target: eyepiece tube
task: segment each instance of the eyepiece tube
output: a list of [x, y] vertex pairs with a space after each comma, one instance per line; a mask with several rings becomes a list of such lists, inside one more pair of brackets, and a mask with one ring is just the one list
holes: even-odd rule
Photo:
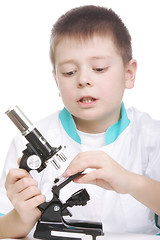
[[30, 121], [24, 114], [20, 109], [18, 106], [13, 106], [11, 107], [5, 112], [7, 115], [20, 131], [24, 137], [28, 132], [28, 130], [30, 130], [34, 128], [33, 124]]
[[[64, 148], [65, 150], [65, 145], [63, 148], [61, 145], [58, 147], [52, 147], [38, 130], [23, 113], [18, 106], [12, 106], [5, 112], [7, 115], [20, 131], [25, 138], [26, 138], [28, 142], [26, 146], [28, 147], [23, 151], [24, 154], [22, 158], [20, 167], [25, 169], [30, 172], [31, 166], [27, 165], [27, 160], [29, 156], [36, 155], [41, 159], [41, 166], [36, 169], [39, 172], [43, 170], [46, 166], [46, 161], [50, 160], [56, 169], [60, 168], [60, 164], [57, 162], [63, 162], [67, 160], [67, 158], [63, 152]], [[35, 159], [36, 163], [37, 159]]]

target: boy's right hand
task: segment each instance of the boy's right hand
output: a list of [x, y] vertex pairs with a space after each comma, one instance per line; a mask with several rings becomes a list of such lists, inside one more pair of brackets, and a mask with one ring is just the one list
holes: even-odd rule
[[22, 169], [16, 169], [18, 168], [14, 169], [11, 169], [8, 174], [6, 180], [5, 186], [7, 191], [7, 195], [14, 207], [22, 221], [26, 224], [32, 224], [34, 225], [39, 218], [40, 218], [41, 214], [40, 210], [37, 207], [42, 203], [45, 201], [45, 196], [43, 196], [38, 188], [38, 184], [37, 183], [26, 170]]

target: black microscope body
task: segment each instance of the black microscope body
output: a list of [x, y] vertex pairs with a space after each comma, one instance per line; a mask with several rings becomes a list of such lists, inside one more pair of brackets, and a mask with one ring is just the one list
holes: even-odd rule
[[[76, 220], [69, 219], [65, 219], [65, 216], [72, 216], [71, 212], [68, 209], [68, 207], [79, 206], [85, 206], [90, 199], [89, 195], [86, 190], [87, 189], [82, 189], [75, 193], [64, 203], [59, 198], [60, 194], [60, 190], [72, 181], [82, 173], [78, 173], [74, 175], [67, 178], [57, 179], [57, 177], [54, 181], [52, 189], [53, 197], [49, 202], [45, 202], [38, 207], [42, 213], [40, 218], [37, 223], [35, 232], [34, 233], [34, 238], [42, 239], [65, 240], [81, 240], [84, 235], [91, 235], [93, 240], [96, 240], [96, 237], [103, 235], [102, 223], [98, 222], [92, 222]], [[65, 153], [65, 146], [51, 147], [50, 145], [42, 135], [32, 124], [19, 108], [16, 106], [9, 109], [6, 113], [8, 116], [26, 138], [28, 142], [21, 158], [20, 167], [30, 172], [32, 170], [37, 170], [39, 173], [47, 167], [47, 162], [49, 161], [53, 164], [56, 169], [60, 169], [60, 163], [67, 160]]]

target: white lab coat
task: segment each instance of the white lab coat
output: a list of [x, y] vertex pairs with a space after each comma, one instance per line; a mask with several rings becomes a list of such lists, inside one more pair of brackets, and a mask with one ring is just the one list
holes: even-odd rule
[[[160, 229], [155, 226], [154, 215], [152, 211], [128, 194], [118, 194], [112, 191], [108, 191], [97, 186], [77, 184], [71, 182], [60, 191], [60, 198], [63, 202], [69, 198], [72, 194], [81, 188], [86, 188], [90, 196], [90, 200], [86, 206], [74, 207], [70, 210], [73, 215], [72, 218], [76, 219], [97, 221], [101, 221], [105, 232], [127, 232], [138, 233], [155, 234], [160, 233]], [[133, 172], [147, 176], [160, 182], [160, 121], [152, 120], [148, 114], [140, 112], [134, 108], [127, 109], [127, 118], [130, 121], [125, 125], [123, 123], [123, 131], [118, 131], [119, 125], [114, 126], [118, 134], [109, 143], [99, 147], [94, 146], [94, 150], [101, 150], [105, 152], [125, 168]], [[82, 141], [76, 140], [79, 136], [79, 132], [77, 132], [70, 115], [70, 126], [67, 125], [68, 117], [64, 114], [60, 119], [59, 114], [61, 112], [57, 112], [35, 124], [35, 125], [51, 145], [58, 147], [59, 145], [66, 146], [65, 154], [67, 155], [67, 161], [61, 164], [61, 168], [57, 171], [50, 162], [46, 169], [39, 173], [35, 171], [30, 174], [37, 180], [42, 193], [46, 195], [47, 201], [52, 198], [51, 189], [53, 184], [54, 178], [62, 174], [72, 159], [81, 151], [93, 150], [92, 143], [92, 138], [95, 144], [96, 135], [89, 135]], [[13, 208], [12, 205], [7, 198], [4, 186], [5, 180], [9, 169], [18, 167], [17, 160], [22, 154], [22, 150], [25, 148], [26, 140], [20, 135], [13, 139], [12, 143], [9, 150], [4, 169], [0, 182], [0, 213], [5, 214]], [[107, 135], [112, 134], [112, 128], [111, 131], [106, 132]], [[86, 144], [88, 140], [91, 144]], [[74, 137], [75, 133], [78, 136]]]

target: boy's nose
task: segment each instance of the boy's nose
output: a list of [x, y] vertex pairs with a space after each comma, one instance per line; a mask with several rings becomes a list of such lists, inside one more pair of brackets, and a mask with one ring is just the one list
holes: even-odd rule
[[91, 78], [91, 77], [88, 76], [84, 74], [85, 75], [81, 74], [78, 76], [78, 81], [77, 82], [78, 88], [88, 87], [92, 87], [93, 86], [93, 82]]
[[89, 82], [85, 82], [87, 83], [78, 83], [78, 88], [89, 87], [94, 86]]

